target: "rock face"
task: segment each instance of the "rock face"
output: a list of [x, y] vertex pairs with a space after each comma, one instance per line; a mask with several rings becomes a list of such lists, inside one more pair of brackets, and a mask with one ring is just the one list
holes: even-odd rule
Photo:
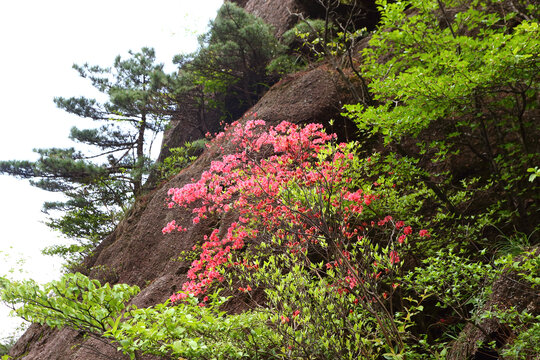
[[[304, 18], [324, 18], [326, 10], [323, 5], [329, 2], [326, 0], [229, 0], [243, 7], [247, 11], [261, 18], [274, 27], [277, 36], [280, 37], [286, 31], [293, 27], [299, 20], [297, 14], [302, 14]], [[353, 20], [358, 28], [366, 27], [368, 30], [372, 30], [378, 21], [379, 17], [375, 3], [375, 0], [358, 0], [356, 8], [358, 12]], [[345, 13], [351, 9], [346, 5], [341, 5], [336, 9], [331, 10], [334, 14]]]
[[[464, 328], [459, 337], [454, 343], [448, 355], [448, 360], [460, 360], [464, 359], [485, 360], [493, 360], [500, 359], [499, 350], [512, 341], [516, 334], [506, 325], [493, 318], [488, 318], [480, 322], [478, 328], [468, 323]], [[528, 283], [519, 276], [511, 272], [505, 272], [493, 285], [493, 291], [485, 305], [483, 307], [483, 311], [498, 309], [505, 310], [514, 307], [517, 312], [521, 312], [525, 311], [534, 316], [540, 314], [540, 297], [537, 291]], [[533, 360], [538, 360], [538, 354], [530, 354], [525, 358]], [[488, 345], [491, 341], [495, 343], [495, 349]], [[540, 257], [540, 248], [537, 248], [536, 255]]]
[[[113, 233], [103, 240], [90, 258], [86, 259], [84, 266], [86, 274], [103, 282], [138, 285], [142, 290], [132, 301], [137, 307], [144, 307], [163, 302], [172, 294], [179, 290], [187, 279], [190, 261], [179, 259], [181, 253], [190, 249], [213, 230], [212, 224], [204, 220], [197, 224], [191, 223], [191, 209], [167, 209], [167, 190], [172, 187], [180, 187], [195, 180], [216, 160], [222, 155], [217, 146], [208, 149], [191, 165], [167, 181], [152, 180], [152, 190], [138, 200], [124, 220], [118, 226]], [[325, 64], [316, 68], [290, 75], [273, 85], [257, 104], [250, 109], [244, 119], [252, 118], [263, 119], [271, 126], [283, 121], [302, 124], [313, 122], [325, 124], [331, 132], [338, 132], [338, 137], [344, 140], [352, 137], [355, 126], [339, 116], [342, 106], [351, 101], [347, 86]], [[127, 358], [116, 351], [114, 346], [99, 339], [85, 338], [84, 334], [69, 329], [53, 330], [47, 327], [32, 325], [11, 350], [10, 354], [14, 359], [35, 360], [67, 360], [122, 359]], [[306, 17], [319, 11], [316, 0], [233, 0], [248, 11], [262, 18], [274, 26], [279, 36], [296, 23], [297, 19], [291, 13], [304, 12]], [[216, 114], [202, 113], [200, 108], [188, 103], [183, 106], [164, 136], [164, 147], [160, 159], [167, 156], [168, 148], [182, 146], [185, 142], [198, 138], [206, 132], [216, 130], [219, 118]], [[449, 354], [449, 359], [496, 359], [497, 355], [485, 358], [481, 344], [494, 340], [504, 345], [508, 339], [507, 329], [497, 322], [487, 320], [482, 326], [487, 330], [489, 337], [472, 326], [467, 326]], [[495, 284], [493, 296], [486, 306], [510, 304], [533, 313], [540, 312], [539, 296], [527, 293], [526, 288], [510, 277], [504, 277]], [[161, 229], [173, 219], [188, 231], [163, 235]], [[368, 6], [374, 1], [366, 0], [366, 14], [373, 14]], [[229, 224], [223, 220], [221, 230], [226, 229]], [[330, 127], [330, 119], [335, 119], [334, 127]], [[143, 356], [143, 360], [158, 359]]]
[[[191, 223], [190, 211], [178, 209], [170, 210], [166, 207], [167, 190], [172, 187], [180, 187], [198, 178], [203, 171], [207, 169], [212, 161], [222, 154], [214, 147], [207, 150], [190, 166], [137, 201], [130, 213], [119, 225], [114, 232], [101, 243], [92, 257], [86, 260], [87, 274], [103, 282], [135, 284], [143, 290], [133, 301], [138, 307], [150, 306], [166, 300], [171, 294], [180, 289], [185, 280], [191, 262], [177, 260], [181, 252], [192, 248], [194, 244], [212, 231], [211, 227], [203, 221], [195, 225]], [[347, 100], [343, 88], [330, 72], [321, 67], [290, 76], [274, 85], [260, 101], [251, 110], [249, 116], [265, 120], [270, 124], [276, 124], [284, 120], [296, 123], [317, 122], [326, 122], [333, 117], [339, 117], [340, 108]], [[84, 340], [83, 335], [68, 329], [54, 330], [33, 324], [12, 349], [11, 354], [15, 359], [36, 360], [63, 360], [74, 359], [87, 360], [104, 358], [99, 353], [116, 359], [125, 358], [111, 346], [97, 339]], [[176, 219], [179, 224], [189, 229], [185, 232], [163, 235], [161, 230], [171, 219]], [[175, 141], [175, 134], [185, 134], [181, 127], [169, 130], [168, 140]], [[225, 229], [229, 224], [223, 223]], [[82, 346], [76, 346], [82, 341]]]
[[169, 149], [182, 146], [187, 142], [203, 138], [207, 132], [214, 133], [219, 130], [220, 114], [217, 110], [211, 108], [209, 109], [197, 104], [197, 99], [186, 97], [185, 100], [179, 101], [178, 106], [178, 110], [172, 117], [167, 128], [165, 129], [162, 142], [162, 148], [157, 162], [163, 162], [163, 159], [170, 155]]
[[[86, 259], [81, 271], [103, 283], [125, 283], [138, 286], [143, 290], [132, 302], [139, 307], [149, 306], [165, 301], [170, 295], [179, 290], [187, 279], [186, 275], [191, 262], [177, 260], [182, 251], [190, 250], [194, 244], [212, 231], [211, 226], [203, 221], [196, 225], [190, 223], [190, 210], [169, 210], [166, 205], [167, 192], [170, 187], [180, 187], [199, 177], [202, 172], [208, 168], [212, 160], [218, 159], [221, 154], [217, 148], [209, 148], [193, 164], [168, 181], [159, 183], [156, 179], [152, 179], [153, 190], [138, 200], [124, 220], [119, 224], [113, 233], [103, 240], [90, 258]], [[274, 85], [260, 101], [248, 112], [249, 116], [265, 120], [271, 126], [285, 120], [296, 123], [318, 122], [326, 123], [332, 118], [340, 119], [339, 113], [343, 104], [350, 100], [344, 87], [328, 69], [320, 67], [311, 70], [291, 75]], [[10, 354], [14, 359], [37, 360], [63, 360], [74, 359], [87, 360], [103, 358], [124, 358], [113, 346], [98, 339], [85, 338], [83, 334], [68, 329], [54, 330], [33, 324], [12, 349]], [[216, 131], [219, 119], [215, 113], [203, 113], [193, 104], [183, 104], [164, 135], [161, 159], [167, 156], [169, 148], [181, 146], [186, 142], [201, 137], [205, 131]], [[297, 0], [240, 0], [235, 2], [275, 26], [277, 34], [281, 34], [292, 26], [297, 20], [289, 13], [305, 9]], [[161, 230], [172, 218], [189, 229], [185, 232], [163, 235]], [[201, 117], [207, 121], [201, 125]], [[229, 224], [223, 223], [225, 229]]]
[[300, 4], [298, 0], [248, 0], [244, 6], [245, 10], [261, 18], [274, 27], [277, 35], [279, 37], [296, 23], [298, 19], [294, 14], [305, 11], [305, 7]]

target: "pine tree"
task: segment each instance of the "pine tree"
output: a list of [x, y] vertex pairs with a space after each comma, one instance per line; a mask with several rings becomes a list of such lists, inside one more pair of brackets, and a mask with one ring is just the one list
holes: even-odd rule
[[83, 118], [90, 118], [99, 124], [98, 128], [86, 129], [72, 128], [69, 137], [76, 142], [90, 146], [99, 150], [87, 154], [72, 148], [34, 149], [39, 155], [38, 161], [0, 161], [0, 172], [25, 179], [30, 179], [31, 184], [48, 191], [61, 192], [67, 197], [66, 201], [44, 203], [44, 211], [62, 211], [63, 215], [59, 218], [50, 217], [48, 224], [51, 228], [58, 230], [68, 237], [78, 240], [82, 247], [56, 247], [51, 252], [64, 254], [91, 249], [102, 237], [111, 232], [118, 220], [118, 216], [135, 197], [141, 194], [145, 177], [148, 173], [151, 161], [147, 155], [150, 139], [163, 130], [168, 116], [172, 113], [173, 105], [165, 90], [165, 77], [162, 64], [157, 64], [154, 49], [144, 47], [139, 53], [129, 52], [130, 57], [126, 59], [117, 56], [111, 69], [86, 64], [73, 66], [83, 78], [89, 79], [94, 87], [107, 97], [108, 101], [103, 103], [85, 97], [55, 98], [54, 101], [58, 107]]
[[205, 93], [213, 95], [215, 102], [214, 106], [221, 107], [229, 113], [224, 116], [231, 119], [241, 116], [243, 112], [255, 104], [270, 85], [277, 80], [277, 76], [266, 69], [270, 61], [283, 50], [274, 35], [272, 27], [259, 18], [249, 13], [233, 3], [226, 2], [219, 10], [215, 20], [210, 23], [210, 30], [199, 38], [200, 46], [196, 53], [189, 55], [179, 55], [174, 59], [182, 71], [194, 76], [193, 82], [202, 86]]
[[89, 129], [81, 130], [75, 127], [71, 131], [70, 138], [78, 142], [96, 146], [101, 149], [100, 155], [107, 155], [109, 173], [121, 173], [125, 174], [126, 170], [131, 172], [127, 179], [130, 184], [135, 195], [140, 194], [142, 188], [143, 174], [148, 161], [145, 157], [145, 144], [147, 132], [157, 133], [163, 130], [165, 115], [169, 114], [170, 110], [161, 91], [164, 77], [162, 64], [155, 64], [155, 54], [153, 49], [144, 48], [138, 53], [130, 52], [131, 58], [124, 60], [119, 56], [115, 59], [113, 68], [103, 68], [86, 64], [82, 66], [73, 65], [83, 78], [88, 78], [97, 89], [109, 97], [109, 101], [101, 105], [95, 100], [82, 97], [76, 98], [65, 98], [59, 97], [54, 100], [58, 107], [76, 115], [100, 121], [106, 121], [106, 124], [97, 129]]

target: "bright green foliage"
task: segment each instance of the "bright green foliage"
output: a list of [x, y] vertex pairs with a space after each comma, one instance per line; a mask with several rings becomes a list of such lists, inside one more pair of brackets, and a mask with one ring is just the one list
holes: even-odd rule
[[[473, 1], [470, 8], [462, 9], [470, 2], [442, 1], [442, 8], [436, 0], [413, 0], [389, 4], [384, 1], [379, 2], [383, 15], [380, 31], [373, 35], [368, 49], [364, 50], [363, 55], [367, 63], [365, 69], [371, 80], [370, 89], [381, 105], [367, 109], [356, 121], [360, 127], [384, 134], [388, 142], [407, 135], [416, 135], [437, 119], [452, 117], [454, 129], [460, 133], [481, 126], [481, 121], [489, 121], [486, 117], [489, 110], [496, 111], [498, 107], [516, 111], [509, 114], [492, 114], [493, 117], [519, 134], [519, 141], [526, 149], [531, 141], [525, 132], [536, 124], [525, 123], [524, 113], [537, 105], [535, 95], [538, 90], [538, 57], [540, 50], [540, 31], [537, 21], [523, 21], [512, 28], [520, 19], [517, 13], [498, 14], [489, 8], [490, 4], [495, 5], [496, 1]], [[508, 97], [503, 100], [494, 98], [497, 93], [503, 95], [508, 92], [514, 93], [520, 98]], [[409, 17], [404, 10], [409, 6], [419, 10]], [[453, 17], [444, 9], [457, 7], [459, 12], [452, 11]], [[491, 126], [498, 126], [491, 121]]]
[[506, 270], [513, 271], [522, 279], [530, 284], [532, 289], [536, 289], [540, 287], [540, 258], [538, 255], [538, 250], [524, 250], [517, 259], [511, 255], [502, 256], [496, 260], [496, 264]]
[[467, 320], [472, 317], [469, 311], [479, 305], [485, 297], [485, 294], [481, 292], [481, 289], [487, 289], [499, 273], [488, 264], [473, 262], [466, 258], [457, 255], [452, 252], [446, 252], [440, 251], [436, 256], [428, 258], [423, 261], [423, 267], [417, 268], [406, 276], [405, 282], [419, 294], [425, 294], [429, 296], [434, 296], [438, 301], [437, 306], [444, 308], [451, 308], [454, 314], [460, 317], [460, 319]]
[[536, 168], [528, 168], [527, 171], [528, 172], [532, 174], [529, 177], [529, 181], [533, 183], [536, 178], [540, 178], [540, 171], [539, 167], [534, 167]]
[[[370, 281], [363, 284], [364, 290], [372, 296], [370, 301], [363, 301], [362, 291], [338, 285], [349, 273], [338, 268], [328, 268], [322, 263], [312, 263], [302, 255], [298, 256], [285, 252], [267, 257], [254, 256], [261, 263], [259, 271], [245, 269], [237, 282], [264, 289], [267, 301], [262, 311], [270, 314], [270, 320], [280, 336], [278, 346], [273, 350], [276, 354], [275, 358], [304, 359], [308, 358], [321, 359], [374, 359], [384, 354], [399, 356], [399, 343], [409, 336], [406, 329], [412, 325], [410, 316], [406, 319], [389, 307], [386, 298], [392, 298], [394, 290], [391, 285], [392, 274], [378, 283]], [[362, 252], [353, 256], [362, 255], [371, 260], [378, 255], [379, 260], [383, 258], [383, 251], [377, 249], [374, 244], [363, 244]], [[351, 260], [350, 267], [356, 269], [361, 268], [366, 265]], [[383, 289], [392, 289], [383, 295]], [[271, 247], [276, 249], [275, 239]], [[406, 312], [415, 310], [410, 307]], [[371, 278], [376, 278], [374, 273]]]
[[190, 298], [183, 303], [171, 306], [168, 302], [147, 308], [139, 308], [127, 304], [131, 298], [139, 293], [139, 287], [118, 284], [111, 287], [108, 283], [104, 285], [81, 274], [65, 274], [61, 280], [41, 286], [32, 281], [11, 282], [0, 277], [0, 299], [13, 308], [18, 316], [35, 323], [47, 325], [54, 328], [68, 327], [83, 332], [87, 335], [105, 340], [110, 340], [115, 348], [134, 359], [141, 354], [149, 354], [167, 357], [173, 356], [194, 359], [244, 359], [261, 358], [265, 353], [267, 345], [259, 339], [276, 340], [276, 334], [266, 325], [267, 317], [264, 313], [247, 313], [226, 316], [219, 308], [226, 300], [214, 293], [206, 306], [199, 306], [198, 299]]
[[181, 147], [169, 149], [170, 155], [164, 159], [162, 164], [159, 165], [159, 170], [163, 178], [168, 178], [177, 174], [181, 170], [185, 168], [197, 159], [197, 155], [199, 155], [205, 147], [208, 142], [204, 139], [200, 139], [192, 142], [187, 142]]
[[[13, 308], [17, 315], [28, 321], [59, 328], [68, 327], [97, 336], [113, 326], [120, 321], [126, 308], [126, 303], [139, 292], [139, 287], [118, 284], [111, 287], [108, 283], [102, 286], [97, 280], [92, 280], [77, 272], [76, 274], [67, 274], [60, 280], [41, 286], [33, 281], [11, 282], [1, 278], [1, 300]], [[18, 304], [25, 304], [19, 308]]]
[[266, 351], [266, 344], [263, 339], [276, 339], [276, 334], [266, 326], [266, 314], [246, 312], [236, 315], [228, 315], [219, 309], [226, 299], [214, 294], [209, 303], [199, 307], [198, 300], [189, 297], [186, 302], [171, 306], [168, 302], [144, 309], [136, 309], [129, 312], [129, 319], [104, 334], [120, 345], [119, 349], [133, 358], [134, 352], [164, 356], [177, 356], [193, 359], [248, 359], [261, 358]]
[[[437, 349], [440, 357], [465, 323], [478, 326], [482, 317], [491, 316], [507, 324], [517, 336], [516, 341], [502, 350], [518, 358], [535, 352], [536, 341], [527, 342], [526, 338], [537, 339], [538, 329], [534, 326], [535, 316], [515, 309], [485, 311], [482, 307], [489, 295], [493, 280], [510, 268], [502, 263], [487, 264], [487, 259], [497, 251], [518, 268], [513, 269], [533, 291], [537, 284], [538, 266], [530, 259], [522, 263], [515, 260], [516, 253], [538, 242], [538, 187], [534, 177], [539, 151], [540, 124], [536, 115], [539, 104], [540, 76], [539, 72], [540, 30], [538, 23], [538, 4], [524, 0], [514, 7], [503, 1], [458, 1], [413, 0], [395, 2], [379, 1], [382, 18], [379, 30], [372, 35], [370, 46], [362, 51], [362, 73], [370, 80], [369, 87], [374, 103], [347, 106], [348, 113], [362, 132], [384, 140], [384, 155], [374, 154], [371, 167], [377, 183], [386, 184], [385, 198], [410, 224], [421, 223], [432, 235], [412, 244], [411, 255], [422, 260], [423, 265], [404, 277], [416, 296], [438, 299], [433, 314], [438, 312], [459, 320], [453, 326], [442, 322], [445, 331], [435, 339], [420, 333], [407, 358], [422, 359]], [[470, 250], [480, 245], [489, 249], [485, 254]]]
[[[530, 313], [530, 309], [519, 309], [515, 306], [486, 304], [486, 300], [492, 292], [494, 284], [501, 281], [508, 281], [518, 284], [522, 288], [528, 288], [534, 293], [540, 284], [540, 263], [537, 250], [525, 250], [519, 256], [505, 255], [495, 260], [492, 265], [479, 262], [474, 262], [460, 254], [440, 251], [437, 255], [426, 259], [422, 267], [418, 267], [406, 275], [403, 279], [406, 287], [425, 298], [434, 297], [437, 301], [436, 306], [445, 310], [445, 316], [459, 319], [460, 322], [472, 324], [480, 330], [489, 339], [489, 335], [483, 327], [483, 319], [494, 319], [508, 328], [511, 333], [506, 334], [510, 338], [517, 336], [501, 350], [502, 354], [512, 359], [525, 359], [532, 354], [537, 354], [539, 350], [540, 329], [538, 325], [539, 315]], [[436, 340], [443, 346], [448, 339], [442, 338]], [[442, 318], [439, 323], [444, 324], [446, 320]], [[432, 343], [433, 348], [438, 345]]]
[[522, 360], [531, 359], [540, 354], [540, 315], [533, 316], [525, 311], [519, 312], [514, 308], [506, 310], [498, 311], [493, 314], [501, 323], [509, 325], [517, 336], [509, 347], [502, 350], [501, 354], [505, 357], [511, 359]]
[[[502, 351], [502, 355], [511, 359], [528, 359], [540, 353], [540, 314], [531, 313], [529, 308], [521, 309], [514, 306], [504, 306], [498, 307], [496, 306], [480, 314], [482, 318], [494, 318], [502, 324], [507, 325], [516, 336], [509, 346], [505, 347]], [[502, 256], [495, 261], [495, 265], [499, 268], [504, 277], [508, 277], [513, 281], [517, 282], [520, 286], [530, 288], [530, 293], [525, 295], [537, 294], [540, 286], [540, 260], [538, 248], [532, 250], [526, 249], [517, 257], [510, 255]]]
[[[369, 88], [377, 105], [367, 106], [360, 104], [347, 106], [349, 115], [363, 132], [384, 137], [385, 143], [397, 149], [397, 160], [413, 163], [414, 175], [431, 190], [448, 215], [456, 220], [455, 224], [474, 224], [479, 231], [486, 225], [495, 225], [509, 232], [515, 229], [528, 234], [533, 233], [536, 224], [538, 207], [528, 205], [538, 199], [538, 185], [527, 181], [527, 169], [538, 163], [540, 126], [534, 112], [538, 108], [539, 80], [540, 27], [534, 15], [536, 5], [528, 3], [518, 9], [508, 9], [497, 1], [450, 1], [414, 0], [391, 3], [379, 1], [382, 17], [379, 31], [373, 34], [370, 44], [362, 53], [364, 59], [363, 72], [370, 80]], [[471, 169], [463, 174], [452, 174], [447, 167], [452, 162], [470, 163]], [[475, 200], [483, 202], [479, 221], [469, 217], [475, 210], [471, 205]], [[395, 172], [409, 171], [396, 166]], [[416, 142], [417, 148], [411, 146], [411, 142]], [[408, 7], [415, 9], [409, 14]]]

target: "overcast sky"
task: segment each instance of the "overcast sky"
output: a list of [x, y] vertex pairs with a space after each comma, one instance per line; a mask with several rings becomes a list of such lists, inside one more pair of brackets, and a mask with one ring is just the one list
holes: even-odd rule
[[[68, 139], [69, 130], [73, 125], [85, 126], [81, 119], [56, 108], [52, 100], [56, 96], [95, 96], [95, 90], [71, 68], [73, 63], [110, 66], [117, 54], [127, 56], [128, 49], [137, 51], [146, 46], [155, 48], [158, 61], [164, 63], [168, 71], [173, 71], [172, 58], [175, 54], [193, 52], [197, 46], [196, 35], [205, 31], [209, 20], [214, 17], [223, 0], [99, 0], [87, 1], [65, 0], [19, 0], [0, 2], [0, 160], [24, 159], [35, 160], [34, 148], [64, 147], [75, 146]], [[24, 273], [15, 272], [10, 276], [32, 278], [43, 283], [58, 278], [61, 270], [60, 260], [40, 255], [40, 249], [62, 241], [43, 224], [45, 217], [41, 212], [42, 202], [58, 199], [55, 195], [32, 187], [25, 181], [0, 175], [0, 275], [6, 275], [12, 269], [24, 269]], [[7, 309], [0, 305], [0, 339], [14, 331], [17, 321], [7, 318]]]

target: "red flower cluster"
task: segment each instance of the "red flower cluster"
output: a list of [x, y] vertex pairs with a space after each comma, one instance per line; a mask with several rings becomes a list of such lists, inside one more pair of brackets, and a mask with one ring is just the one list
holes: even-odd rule
[[[236, 122], [213, 140], [214, 144], [226, 143], [228, 148], [233, 147], [234, 151], [211, 163], [210, 168], [202, 174], [199, 180], [179, 188], [171, 188], [168, 193], [170, 199], [168, 207], [187, 207], [195, 202], [192, 221], [195, 225], [208, 216], [221, 217], [225, 214], [237, 217], [223, 234], [217, 229], [205, 237], [200, 258], [194, 261], [188, 273], [189, 281], [183, 285], [184, 293], [176, 294], [171, 297], [172, 301], [182, 300], [188, 292], [196, 296], [205, 293], [214, 282], [223, 280], [223, 272], [229, 267], [243, 262], [231, 262], [232, 256], [264, 232], [280, 240], [293, 253], [306, 252], [307, 243], [318, 243], [326, 210], [311, 204], [309, 200], [324, 202], [338, 214], [341, 221], [339, 226], [328, 230], [338, 239], [360, 239], [368, 224], [358, 224], [357, 220], [363, 212], [378, 196], [353, 188], [346, 172], [355, 158], [345, 144], [333, 145], [334, 135], [327, 135], [319, 124], [310, 124], [304, 127], [286, 122], [267, 129], [263, 120], [251, 120], [243, 124]], [[344, 282], [349, 289], [357, 286], [358, 276], [350, 271]], [[405, 227], [401, 220], [394, 225], [398, 229], [403, 227], [403, 235], [398, 240], [400, 244], [412, 231], [410, 226]], [[172, 221], [163, 229], [163, 233], [186, 230]], [[379, 221], [371, 221], [372, 225], [385, 226], [393, 221], [390, 215]], [[389, 261], [393, 264], [399, 262], [397, 251], [391, 250]], [[328, 268], [340, 265], [341, 258], [334, 264], [326, 264]], [[343, 256], [348, 259], [349, 254], [343, 251]], [[249, 286], [239, 291], [250, 291]], [[291, 228], [296, 229], [293, 236]]]

